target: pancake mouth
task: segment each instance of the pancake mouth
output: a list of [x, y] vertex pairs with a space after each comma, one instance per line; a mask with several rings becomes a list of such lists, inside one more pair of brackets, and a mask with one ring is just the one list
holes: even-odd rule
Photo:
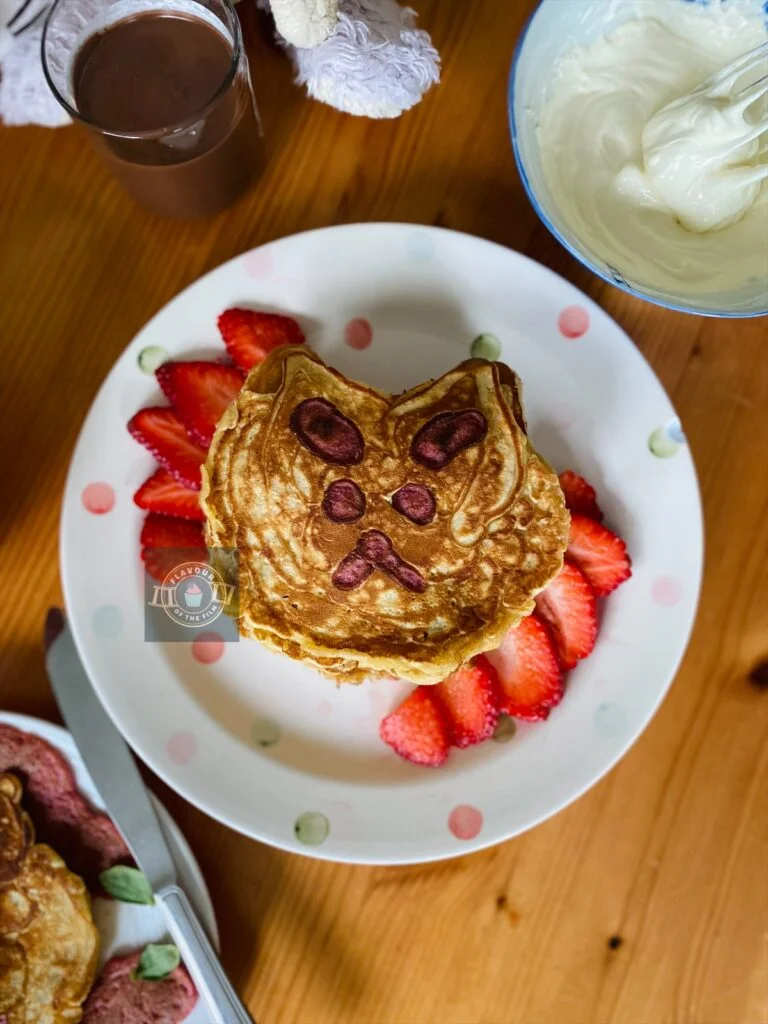
[[357, 589], [377, 569], [384, 572], [407, 590], [416, 593], [423, 593], [426, 588], [426, 582], [419, 571], [400, 557], [388, 536], [379, 530], [368, 530], [361, 535], [354, 550], [344, 557], [337, 567], [332, 577], [332, 582], [338, 589], [347, 590]]

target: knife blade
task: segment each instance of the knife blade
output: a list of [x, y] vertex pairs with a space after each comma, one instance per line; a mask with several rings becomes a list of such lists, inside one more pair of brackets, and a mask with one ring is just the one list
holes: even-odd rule
[[66, 725], [73, 736], [84, 762], [109, 813], [154, 892], [177, 882], [176, 869], [132, 754], [98, 699], [84, 670], [69, 627], [65, 625], [62, 631], [50, 647], [47, 656], [47, 669], [52, 688]]
[[49, 647], [46, 658], [49, 679], [61, 713], [110, 816], [123, 836], [137, 864], [147, 878], [157, 901], [165, 910], [169, 929], [198, 988], [222, 1024], [252, 1024], [252, 1019], [231, 986], [186, 895], [178, 885], [176, 868], [135, 761], [126, 743], [101, 704], [84, 669], [67, 623]]

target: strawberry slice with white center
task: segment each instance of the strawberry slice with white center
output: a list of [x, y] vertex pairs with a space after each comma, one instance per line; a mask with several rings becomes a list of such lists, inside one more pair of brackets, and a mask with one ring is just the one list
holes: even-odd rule
[[218, 326], [228, 352], [236, 364], [246, 372], [263, 361], [272, 350], [284, 344], [300, 344], [306, 341], [302, 329], [294, 319], [285, 315], [239, 308], [231, 308], [224, 311], [218, 318]]
[[207, 449], [212, 439], [218, 422], [226, 409], [239, 393], [244, 380], [244, 374], [237, 367], [208, 361], [171, 361], [163, 364], [156, 370], [156, 377], [163, 391], [176, 410], [191, 438]]
[[603, 596], [610, 593], [631, 576], [631, 563], [624, 541], [601, 524], [584, 515], [574, 514], [571, 518], [568, 547], [566, 557], [581, 569], [591, 584], [596, 596]]
[[397, 754], [415, 764], [437, 768], [445, 762], [449, 751], [449, 727], [443, 711], [433, 691], [435, 687], [417, 687], [397, 708], [383, 719], [380, 725], [380, 736]]
[[564, 692], [563, 673], [559, 663], [553, 639], [546, 624], [534, 613], [522, 620], [517, 627], [510, 629], [497, 649], [486, 654], [487, 659], [497, 672], [501, 694], [500, 712], [515, 718], [530, 721], [545, 720], [553, 707], [560, 703]]
[[141, 486], [134, 495], [134, 501], [136, 505], [148, 511], [202, 522], [205, 517], [199, 502], [199, 491], [187, 487], [164, 468], [158, 468]]
[[566, 506], [571, 513], [584, 515], [601, 522], [604, 516], [597, 503], [595, 490], [583, 477], [571, 470], [567, 470], [559, 475], [559, 483], [564, 494]]
[[201, 485], [200, 467], [206, 456], [206, 450], [189, 438], [182, 421], [174, 410], [169, 407], [150, 407], [138, 411], [128, 423], [128, 431], [154, 455], [158, 462], [174, 476], [192, 489], [199, 489]]
[[462, 748], [482, 742], [492, 736], [498, 720], [499, 710], [498, 682], [495, 669], [485, 657], [477, 656], [433, 688], [445, 712], [450, 724], [450, 740], [454, 746]]
[[587, 578], [577, 566], [566, 562], [559, 574], [536, 598], [536, 607], [538, 612], [551, 628], [560, 662], [564, 669], [571, 669], [582, 659], [590, 654], [596, 642], [597, 630], [595, 595]]

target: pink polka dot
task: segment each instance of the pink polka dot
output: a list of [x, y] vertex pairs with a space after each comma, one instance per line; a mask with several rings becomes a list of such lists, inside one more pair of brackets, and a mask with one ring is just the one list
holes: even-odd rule
[[190, 762], [197, 752], [198, 744], [197, 738], [190, 732], [180, 731], [170, 736], [166, 744], [166, 753], [170, 760], [175, 764], [180, 765], [184, 765]]
[[480, 833], [483, 823], [482, 813], [475, 807], [468, 805], [459, 805], [451, 811], [448, 821], [448, 828], [457, 839], [468, 840], [474, 838]]
[[589, 316], [586, 310], [582, 307], [573, 305], [563, 309], [558, 319], [558, 326], [560, 331], [566, 338], [573, 339], [580, 337], [585, 334], [589, 326]]
[[81, 497], [82, 502], [86, 510], [91, 513], [97, 515], [101, 515], [110, 511], [114, 506], [116, 500], [115, 491], [109, 484], [102, 482], [93, 482], [86, 486], [83, 491]]
[[268, 247], [261, 247], [246, 254], [243, 258], [243, 264], [247, 273], [251, 278], [258, 279], [264, 279], [269, 277], [273, 273], [274, 267], [271, 251]]
[[651, 592], [653, 600], [659, 605], [663, 607], [671, 607], [677, 604], [680, 600], [682, 596], [682, 586], [678, 581], [671, 577], [659, 577], [652, 584]]
[[358, 318], [350, 321], [345, 328], [345, 340], [348, 346], [357, 350], [362, 350], [368, 347], [371, 343], [373, 339], [373, 330], [370, 323], [366, 319]]
[[192, 643], [192, 654], [195, 659], [202, 664], [212, 664], [221, 658], [224, 652], [224, 643], [220, 636], [214, 632], [202, 632]]
[[332, 706], [330, 702], [326, 700], [323, 700], [317, 705], [316, 712], [319, 716], [325, 717], [331, 714]]

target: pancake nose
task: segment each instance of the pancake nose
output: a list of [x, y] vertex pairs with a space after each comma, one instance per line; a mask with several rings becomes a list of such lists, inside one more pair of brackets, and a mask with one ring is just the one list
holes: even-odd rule
[[366, 506], [365, 495], [357, 484], [350, 479], [345, 478], [332, 482], [325, 491], [322, 503], [322, 508], [325, 514], [332, 522], [346, 524], [353, 523], [361, 519], [365, 512]]
[[392, 497], [392, 507], [399, 513], [418, 525], [427, 525], [434, 519], [436, 512], [436, 500], [431, 490], [422, 484], [406, 483]]

